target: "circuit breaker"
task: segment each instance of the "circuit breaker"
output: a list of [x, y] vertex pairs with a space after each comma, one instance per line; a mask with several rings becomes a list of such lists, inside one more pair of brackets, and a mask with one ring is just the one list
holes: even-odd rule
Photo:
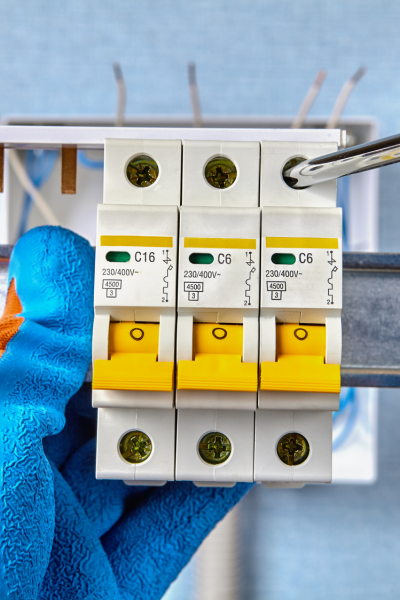
[[93, 404], [98, 411], [97, 477], [123, 479], [129, 482], [142, 481], [157, 484], [174, 479], [175, 441], [174, 377], [175, 349], [178, 210], [180, 202], [181, 141], [124, 140], [105, 140], [104, 203], [98, 207], [95, 283], [95, 316], [93, 342]]
[[332, 475], [332, 411], [339, 409], [341, 346], [342, 270], [342, 220], [341, 209], [336, 208], [336, 181], [300, 190], [291, 189], [281, 176], [286, 164], [293, 157], [310, 158], [337, 150], [335, 143], [316, 144], [266, 143], [262, 143], [261, 190], [262, 224], [260, 338], [260, 379], [258, 409], [256, 418], [255, 475], [256, 481], [289, 483], [312, 482], [330, 482]]
[[132, 485], [161, 485], [169, 480], [190, 480], [201, 486], [230, 486], [239, 481], [257, 481], [272, 485], [297, 486], [307, 482], [330, 483], [332, 454], [332, 411], [339, 408], [341, 344], [342, 276], [342, 215], [336, 204], [336, 181], [300, 190], [291, 189], [282, 176], [286, 163], [336, 151], [334, 142], [235, 141], [181, 140], [105, 140], [104, 203], [98, 207], [95, 286], [95, 316], [93, 340], [93, 406], [98, 408], [97, 478], [121, 479]]
[[191, 479], [202, 485], [253, 481], [254, 416], [257, 404], [258, 372], [259, 253], [260, 215], [258, 206], [259, 144], [255, 142], [241, 143], [196, 142], [190, 141], [183, 144], [183, 184], [180, 220], [177, 350], [177, 385], [176, 400], [178, 412], [177, 423], [176, 479]]

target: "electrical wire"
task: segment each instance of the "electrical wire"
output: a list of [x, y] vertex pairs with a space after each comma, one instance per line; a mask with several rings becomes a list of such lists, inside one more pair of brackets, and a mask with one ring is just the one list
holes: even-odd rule
[[309, 89], [300, 107], [299, 111], [292, 124], [290, 128], [301, 128], [303, 125], [309, 112], [317, 97], [319, 93], [327, 74], [327, 70], [320, 70], [317, 75], [313, 83]]
[[115, 124], [117, 127], [121, 127], [124, 125], [126, 105], [126, 86], [121, 67], [120, 63], [115, 62], [113, 65], [113, 69], [115, 78], [117, 85], [118, 95], [116, 117]]
[[343, 214], [343, 236], [342, 234], [343, 250], [345, 252], [349, 251], [348, 233], [349, 211], [349, 204], [350, 182], [350, 177], [348, 176], [337, 179], [337, 207], [342, 208]]
[[366, 67], [360, 67], [352, 76], [348, 81], [346, 81], [339, 94], [336, 101], [332, 112], [326, 124], [326, 128], [331, 129], [336, 128], [340, 117], [347, 102], [350, 95], [355, 87], [367, 71]]
[[188, 64], [188, 78], [190, 95], [192, 107], [193, 115], [193, 127], [201, 127], [202, 125], [201, 109], [199, 96], [199, 92], [197, 83], [196, 70], [196, 65], [193, 61]]
[[59, 221], [52, 210], [49, 206], [46, 201], [32, 182], [27, 173], [17, 153], [14, 149], [8, 149], [8, 156], [10, 164], [25, 192], [27, 192], [31, 197], [44, 218], [47, 224], [54, 225], [60, 225]]
[[85, 151], [83, 150], [79, 150], [77, 154], [79, 164], [86, 168], [96, 170], [103, 170], [104, 168], [104, 160], [94, 160], [88, 157]]
[[[349, 438], [355, 427], [359, 410], [355, 388], [348, 388], [343, 395], [343, 389], [340, 396], [340, 406], [339, 410], [333, 413], [333, 422], [335, 423], [339, 415], [343, 415], [345, 420], [344, 425], [337, 437], [333, 440], [332, 447], [333, 451], [336, 450], [345, 443], [345, 441]], [[347, 408], [348, 414], [344, 415]]]
[[[57, 157], [57, 151], [39, 150], [26, 150], [26, 171], [28, 176], [37, 189], [43, 186], [50, 176], [55, 164]], [[17, 232], [17, 240], [27, 231], [29, 218], [33, 203], [33, 199], [31, 195], [25, 191], [18, 229]]]

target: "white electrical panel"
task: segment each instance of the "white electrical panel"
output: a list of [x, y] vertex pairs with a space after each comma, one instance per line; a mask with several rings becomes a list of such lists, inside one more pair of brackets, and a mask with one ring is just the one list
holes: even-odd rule
[[161, 484], [168, 480], [192, 480], [198, 485], [231, 485], [239, 481], [261, 481], [268, 485], [332, 481], [332, 411], [339, 408], [341, 344], [342, 274], [342, 232], [341, 209], [336, 208], [336, 181], [297, 191], [287, 186], [281, 174], [287, 161], [297, 157], [310, 158], [337, 150], [337, 142], [290, 140], [290, 132], [284, 132], [281, 139], [265, 141], [178, 140], [105, 140], [104, 203], [98, 208], [93, 353], [93, 405], [98, 407], [97, 478], [124, 479], [128, 484]]

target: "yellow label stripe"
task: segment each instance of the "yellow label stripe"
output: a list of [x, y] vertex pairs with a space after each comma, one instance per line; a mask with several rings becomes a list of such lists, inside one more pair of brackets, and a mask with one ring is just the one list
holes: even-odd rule
[[339, 249], [338, 238], [326, 238], [292, 237], [266, 237], [266, 248], [283, 248], [322, 249]]
[[114, 236], [110, 235], [102, 235], [100, 239], [101, 246], [119, 246], [154, 247], [162, 247], [173, 248], [173, 237], [151, 236], [132, 236], [118, 235]]
[[229, 249], [241, 249], [256, 250], [256, 239], [223, 238], [200, 238], [184, 237], [184, 248], [206, 248]]

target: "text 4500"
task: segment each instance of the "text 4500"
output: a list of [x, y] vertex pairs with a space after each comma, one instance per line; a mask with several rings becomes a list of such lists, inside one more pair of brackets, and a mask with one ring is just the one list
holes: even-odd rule
[[196, 277], [203, 278], [216, 278], [219, 274], [215, 271], [195, 271], [187, 270], [185, 271], [184, 272], [184, 277], [191, 278], [198, 278]]
[[302, 275], [298, 271], [288, 270], [266, 270], [266, 277], [293, 277], [297, 278], [298, 275]]
[[120, 275], [122, 276], [127, 275], [127, 276], [131, 275], [133, 276], [135, 272], [134, 269], [124, 269], [118, 268], [120, 269], [108, 268], [103, 268], [103, 275]]

